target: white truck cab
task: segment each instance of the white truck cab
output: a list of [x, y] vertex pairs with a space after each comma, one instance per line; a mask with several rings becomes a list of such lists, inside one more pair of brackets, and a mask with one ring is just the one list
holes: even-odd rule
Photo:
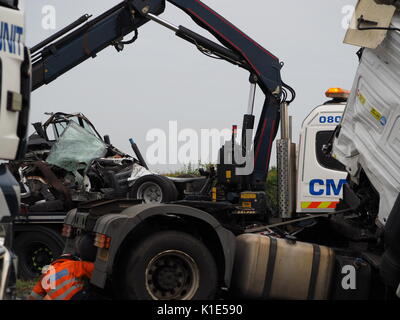
[[328, 212], [335, 211], [336, 206], [342, 196], [343, 186], [346, 182], [347, 174], [343, 165], [333, 158], [323, 152], [323, 148], [329, 141], [333, 135], [335, 129], [341, 121], [347, 98], [350, 92], [339, 88], [331, 88], [326, 92], [326, 96], [331, 99], [322, 105], [317, 107], [307, 116], [302, 125], [297, 153], [298, 157], [297, 164], [296, 212], [304, 214]]
[[0, 1], [0, 73], [1, 77], [0, 86], [1, 91], [0, 106], [0, 159], [9, 160], [16, 159], [18, 152], [22, 152], [25, 134], [24, 129], [25, 118], [27, 116], [23, 106], [27, 107], [27, 94], [21, 91], [25, 90], [23, 80], [29, 72], [29, 66], [23, 66], [27, 63], [29, 56], [25, 50], [25, 36], [24, 15], [21, 11], [17, 9], [18, 2], [9, 0], [7, 1]]
[[337, 127], [342, 122], [342, 117], [350, 91], [339, 88], [329, 88], [325, 94], [330, 100], [312, 110], [302, 123], [298, 145], [292, 143], [291, 132], [291, 120], [288, 114], [287, 106], [281, 106], [281, 139], [277, 141], [278, 196], [279, 218], [290, 219], [297, 215], [308, 215], [334, 212], [343, 194], [343, 188], [346, 183], [347, 173], [344, 166], [329, 154], [326, 150], [330, 146]]
[[333, 141], [332, 155], [344, 165], [349, 175], [348, 182], [345, 186], [343, 200], [350, 208], [355, 208], [360, 216], [370, 220], [370, 228], [374, 227], [384, 246], [384, 252], [379, 267], [382, 279], [387, 287], [400, 291], [400, 57], [400, 2], [396, 0], [359, 0], [349, 29], [344, 42], [363, 48], [359, 52], [360, 63], [342, 120]]
[[[24, 154], [27, 137], [31, 83], [31, 67], [29, 50], [25, 46], [25, 30], [24, 13], [18, 9], [18, 0], [0, 0], [0, 160], [13, 160], [21, 158]], [[20, 190], [17, 182], [4, 164], [0, 164], [0, 299], [15, 299], [16, 267], [16, 257], [11, 251], [12, 227], [13, 217], [18, 214], [20, 201]]]
[[[343, 120], [339, 134], [333, 146], [333, 154], [339, 161], [345, 165], [353, 181], [357, 183], [360, 179], [360, 175], [365, 173], [371, 183], [379, 194], [379, 212], [377, 221], [382, 227], [386, 223], [400, 191], [400, 70], [400, 33], [396, 31], [387, 32], [386, 37], [379, 46], [374, 49], [368, 48], [364, 49]], [[400, 15], [397, 10], [391, 23], [391, 27], [400, 28]]]

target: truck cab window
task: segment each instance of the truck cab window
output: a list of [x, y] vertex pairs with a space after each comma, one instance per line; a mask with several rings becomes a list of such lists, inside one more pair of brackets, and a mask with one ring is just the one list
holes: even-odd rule
[[323, 150], [323, 146], [327, 144], [332, 136], [332, 135], [334, 131], [321, 131], [317, 133], [316, 138], [316, 154], [318, 163], [325, 168], [338, 171], [346, 171], [345, 168], [340, 162], [329, 155], [324, 153]]

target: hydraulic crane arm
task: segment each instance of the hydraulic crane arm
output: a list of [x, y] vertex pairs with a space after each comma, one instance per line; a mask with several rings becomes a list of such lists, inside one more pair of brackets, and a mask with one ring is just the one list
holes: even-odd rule
[[[51, 36], [56, 42], [44, 41], [45, 48], [39, 52], [43, 45], [35, 46], [33, 53], [33, 90], [53, 80], [81, 63], [111, 45], [120, 46], [122, 38], [136, 30], [151, 19], [162, 13], [165, 9], [165, 0], [126, 0], [89, 22], [60, 39]], [[182, 26], [176, 27], [175, 31], [178, 36], [216, 54], [233, 63], [240, 65], [260, 77], [259, 83], [262, 89], [278, 95], [280, 94], [281, 83], [280, 72], [281, 67], [279, 59], [266, 50], [217, 13], [198, 0], [166, 0], [184, 11], [193, 18], [195, 22], [212, 33], [226, 48], [197, 34]], [[85, 22], [84, 16], [76, 22]], [[73, 28], [66, 28], [67, 32]], [[72, 27], [76, 26], [75, 22]]]
[[[111, 45], [115, 45], [125, 36], [129, 34], [147, 22], [149, 20], [140, 15], [134, 17], [132, 13], [133, 9], [129, 2], [124, 1], [96, 18], [61, 38], [53, 37], [32, 48], [32, 90], [35, 90], [45, 84], [48, 84], [57, 78], [80, 64], [91, 57], [93, 58], [101, 51]], [[59, 33], [60, 36], [68, 32], [85, 19], [80, 18], [78, 21]], [[158, 8], [154, 7], [153, 11], [158, 14], [164, 11], [161, 1]]]
[[281, 87], [281, 78], [280, 73], [281, 67], [279, 59], [241, 31], [235, 26], [227, 20], [207, 6], [199, 0], [166, 0], [186, 12], [197, 24], [206, 29], [211, 33], [223, 44], [234, 52], [241, 55], [251, 67], [251, 72], [255, 74], [260, 78], [259, 83], [263, 90], [267, 89], [271, 93], [279, 95]]
[[[251, 75], [252, 86], [259, 85], [266, 97], [254, 143], [255, 169], [251, 179], [253, 184], [258, 184], [264, 182], [268, 171], [272, 143], [276, 136], [279, 125], [279, 107], [281, 100], [285, 100], [286, 94], [280, 73], [282, 66], [279, 59], [249, 37], [228, 21], [199, 0], [125, 0], [100, 16], [87, 22], [90, 16], [84, 16], [62, 31], [32, 49], [32, 91], [49, 83], [86, 60], [111, 45], [115, 46], [118, 51], [122, 50], [124, 44], [129, 44], [135, 41], [137, 37], [137, 29], [151, 20], [156, 22], [174, 31], [176, 35], [196, 45], [203, 53], [216, 56], [248, 70]], [[190, 16], [198, 25], [207, 30], [217, 38], [221, 44], [212, 41], [182, 26], [176, 26], [160, 18], [159, 15], [164, 12], [166, 1], [178, 7]], [[252, 111], [245, 115], [243, 130], [254, 130], [254, 116]], [[134, 31], [136, 35], [129, 41], [123, 41], [123, 38]]]

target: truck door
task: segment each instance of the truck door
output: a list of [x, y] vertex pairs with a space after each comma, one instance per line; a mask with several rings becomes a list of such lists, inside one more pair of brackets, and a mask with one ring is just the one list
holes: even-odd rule
[[313, 110], [303, 123], [300, 136], [298, 155], [297, 200], [297, 213], [306, 213], [329, 212], [334, 211], [342, 195], [343, 185], [346, 181], [347, 174], [344, 167], [335, 159], [325, 154], [322, 149], [325, 144], [327, 144], [336, 127], [340, 123], [344, 109], [344, 103], [340, 104], [330, 104], [328, 103]]
[[[28, 123], [28, 116], [30, 85], [30, 78], [25, 75], [29, 73], [30, 64], [29, 57], [24, 44], [25, 39], [24, 20], [24, 16], [22, 12], [14, 8], [15, 1], [0, 1], [0, 106], [0, 159], [13, 160], [23, 152], [26, 135], [26, 130]], [[28, 88], [25, 79], [27, 78]]]

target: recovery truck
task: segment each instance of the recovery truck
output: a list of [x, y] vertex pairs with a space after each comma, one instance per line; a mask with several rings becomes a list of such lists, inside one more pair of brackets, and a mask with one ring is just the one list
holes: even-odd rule
[[[32, 49], [33, 57], [32, 89], [36, 90], [112, 44], [119, 51], [137, 39], [137, 29], [151, 20], [173, 31], [178, 36], [194, 44], [202, 53], [223, 59], [250, 72], [250, 96], [248, 110], [244, 117], [241, 141], [237, 144], [234, 130], [231, 139], [221, 148], [220, 161], [215, 170], [203, 173], [207, 180], [202, 191], [170, 204], [138, 204], [130, 199], [88, 202], [69, 212], [64, 221], [63, 234], [67, 239], [65, 251], [79, 254], [81, 237], [92, 237], [97, 256], [91, 284], [114, 297], [128, 299], [212, 299], [223, 293], [251, 298], [308, 299], [331, 299], [382, 297], [389, 285], [375, 275], [379, 271], [381, 243], [354, 207], [341, 209], [340, 204], [336, 211], [298, 217], [295, 211], [331, 210], [336, 204], [325, 204], [323, 187], [336, 194], [344, 182], [334, 186], [332, 182], [321, 179], [307, 181], [307, 175], [298, 178], [304, 183], [298, 198], [304, 197], [307, 186], [314, 198], [304, 198], [297, 210], [294, 186], [296, 178], [295, 147], [291, 141], [288, 107], [295, 97], [295, 91], [281, 80], [280, 71], [283, 65], [279, 59], [199, 0], [128, 0], [119, 4], [97, 18], [86, 23], [88, 15]], [[278, 132], [281, 123], [281, 139], [277, 141], [278, 155], [280, 220], [274, 221], [266, 204], [265, 186], [273, 142]], [[176, 26], [158, 16], [164, 11], [166, 2], [176, 5], [217, 38], [221, 45], [182, 26]], [[340, 120], [341, 112], [326, 119], [323, 110], [310, 115], [308, 133], [320, 133], [314, 129], [325, 122], [333, 127]], [[258, 84], [266, 97], [255, 136], [252, 140], [255, 119], [253, 112], [255, 91]], [[314, 151], [317, 157], [324, 158], [314, 146], [300, 150], [306, 157]], [[330, 158], [330, 164], [337, 169], [344, 169]], [[329, 150], [329, 138], [325, 143], [321, 142], [325, 151]], [[132, 40], [125, 41], [123, 37], [134, 32]]]
[[[0, 97], [0, 160], [12, 160], [22, 157], [24, 153], [27, 132], [29, 109], [29, 99], [31, 90], [30, 57], [29, 51], [25, 45], [24, 13], [18, 9], [18, 0], [0, 0], [0, 7]], [[17, 265], [15, 255], [11, 252], [12, 242], [12, 226], [13, 218], [19, 213], [20, 193], [19, 187], [17, 182], [4, 164], [0, 164], [0, 299], [11, 299], [15, 297]]]
[[[62, 253], [65, 243], [61, 235], [64, 219], [67, 213], [66, 204], [62, 196], [52, 190], [48, 185], [48, 179], [39, 174], [35, 174], [32, 166], [36, 161], [45, 159], [56, 141], [70, 121], [81, 123], [83, 128], [89, 126], [96, 136], [101, 139], [95, 128], [86, 117], [81, 114], [71, 114], [57, 113], [51, 115], [49, 119], [43, 124], [38, 123], [34, 124], [36, 131], [43, 132], [40, 137], [38, 132], [30, 136], [28, 140], [28, 149], [23, 161], [14, 161], [10, 163], [15, 177], [22, 185], [22, 208], [20, 214], [15, 217], [14, 224], [14, 251], [18, 257], [19, 268], [18, 276], [27, 279], [35, 279], [40, 275], [42, 268]], [[322, 105], [314, 108], [304, 121], [301, 129], [298, 148], [296, 154], [296, 159], [292, 159], [297, 165], [298, 171], [296, 175], [296, 212], [301, 215], [333, 212], [341, 197], [343, 187], [347, 175], [344, 171], [344, 167], [335, 160], [322, 152], [323, 145], [328, 141], [336, 126], [340, 121], [349, 92], [338, 88], [331, 88], [325, 94], [330, 99]], [[196, 189], [192, 184], [180, 187], [183, 182], [177, 182], [176, 187], [180, 190], [179, 197], [182, 198], [191, 193]], [[72, 197], [76, 206], [88, 198], [82, 198], [85, 192], [73, 189], [76, 195]], [[202, 179], [188, 178], [178, 179], [178, 181], [197, 181], [201, 189], [206, 177]], [[150, 174], [148, 170], [141, 170], [143, 177]], [[149, 179], [143, 178], [139, 182], [148, 183]], [[108, 199], [117, 198], [113, 192]], [[54, 207], [54, 202], [60, 203], [58, 209]], [[128, 179], [132, 175], [127, 172], [124, 176]], [[60, 174], [60, 182], [64, 182], [63, 174]], [[54, 140], [49, 138], [54, 131]], [[139, 172], [135, 172], [136, 178], [140, 177]], [[70, 189], [71, 182], [65, 184]], [[161, 202], [171, 202], [164, 198]], [[106, 165], [103, 170], [108, 170]], [[19, 168], [24, 169], [21, 173]], [[126, 194], [129, 192], [124, 188]]]

